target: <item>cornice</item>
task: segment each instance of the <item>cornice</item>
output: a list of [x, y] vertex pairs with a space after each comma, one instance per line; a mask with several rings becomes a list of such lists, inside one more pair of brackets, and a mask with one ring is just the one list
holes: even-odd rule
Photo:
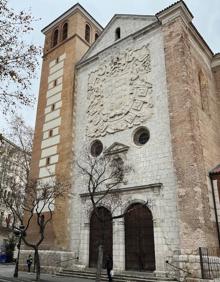
[[177, 2], [163, 10], [157, 13], [156, 16], [161, 22], [162, 24], [163, 25], [173, 20], [178, 17], [181, 17], [185, 24], [190, 24], [188, 23], [192, 22], [193, 16], [186, 4], [182, 1], [178, 1], [180, 2]]
[[[99, 43], [108, 31], [113, 22], [119, 18], [139, 18], [152, 19], [156, 20], [152, 23], [158, 22], [156, 16], [148, 15], [143, 16], [145, 15], [127, 14], [115, 14], [106, 26], [98, 38], [90, 48], [84, 55], [81, 60], [83, 60], [82, 61], [87, 59], [89, 53], [93, 51], [94, 49]], [[119, 40], [116, 41], [119, 42], [125, 38], [129, 37], [130, 35], [127, 36]], [[151, 26], [152, 24], [148, 25]], [[145, 28], [146, 27], [142, 28], [145, 29]]]
[[48, 25], [41, 30], [41, 32], [45, 34], [46, 32], [55, 26], [60, 22], [64, 20], [67, 17], [71, 15], [76, 11], [78, 10], [82, 12], [94, 25], [101, 30], [102, 32], [103, 28], [88, 12], [78, 3], [77, 3], [68, 10], [62, 14]]
[[[152, 183], [154, 184], [142, 185], [140, 186], [124, 187], [116, 189], [113, 189], [109, 191], [109, 194], [120, 193], [126, 193], [135, 191], [146, 190], [150, 190], [161, 189], [163, 185], [161, 184], [163, 183]], [[81, 193], [80, 196], [82, 198], [86, 198], [90, 196], [90, 193]], [[103, 194], [106, 193], [106, 190], [102, 191], [100, 191], [95, 193], [94, 196], [98, 196]]]
[[211, 65], [212, 68], [215, 68], [220, 67], [220, 53], [218, 53], [214, 55], [213, 58]]
[[53, 47], [43, 54], [42, 58], [46, 58], [45, 57], [56, 49], [63, 45], [75, 37], [77, 37], [81, 40], [89, 47], [90, 47], [90, 45], [87, 41], [77, 34], [75, 34], [71, 36], [64, 40], [60, 42], [55, 46]]
[[196, 41], [198, 44], [200, 46], [210, 59], [211, 61], [213, 56], [214, 55], [212, 51], [206, 42], [201, 35], [197, 29], [192, 22], [191, 24], [190, 22], [189, 29], [187, 29], [191, 32], [190, 33]]
[[193, 18], [193, 16], [189, 9], [183, 0], [177, 2], [158, 13], [156, 15], [161, 24], [164, 25], [170, 22], [171, 22], [177, 18], [181, 18], [183, 22], [193, 38], [195, 39], [197, 43], [200, 47], [206, 54], [209, 58], [212, 61], [213, 53], [212, 51], [192, 22]]
[[[153, 31], [161, 26], [160, 22], [157, 21], [139, 30], [134, 33], [130, 34], [127, 36], [121, 39], [116, 41], [112, 44], [103, 49], [95, 54], [88, 58], [86, 58], [84, 57], [88, 54], [86, 52], [85, 54], [80, 61], [76, 64], [76, 68], [78, 69], [89, 63], [94, 60], [98, 59], [99, 55], [106, 51], [108, 49], [113, 47], [118, 44], [130, 38], [134, 40], [135, 40], [139, 37], [146, 34], [147, 33], [149, 33]], [[89, 52], [93, 46], [90, 47], [87, 52]]]

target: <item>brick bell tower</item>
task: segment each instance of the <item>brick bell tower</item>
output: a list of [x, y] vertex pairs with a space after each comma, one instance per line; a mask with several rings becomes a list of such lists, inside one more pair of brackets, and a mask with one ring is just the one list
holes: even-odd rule
[[[42, 30], [45, 36], [41, 77], [36, 120], [31, 169], [31, 174], [33, 178], [38, 179], [42, 182], [48, 182], [51, 178], [59, 178], [67, 180], [71, 180], [71, 165], [73, 158], [74, 119], [73, 109], [74, 107], [74, 73], [76, 64], [86, 52], [102, 31], [102, 27], [81, 5], [76, 4]], [[69, 251], [69, 230], [68, 232], [69, 221], [68, 221], [70, 210], [68, 199], [63, 199], [59, 201], [59, 210], [54, 210], [53, 221], [47, 227], [46, 237], [40, 248], [45, 250]], [[35, 238], [39, 232], [33, 225], [28, 235]]]

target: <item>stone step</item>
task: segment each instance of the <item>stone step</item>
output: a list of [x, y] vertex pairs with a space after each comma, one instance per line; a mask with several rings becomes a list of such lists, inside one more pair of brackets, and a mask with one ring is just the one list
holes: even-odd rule
[[[152, 279], [153, 280], [157, 280], [157, 276], [156, 278], [153, 273], [143, 272], [145, 273], [137, 272], [122, 272], [124, 273], [119, 272], [121, 273], [116, 273], [117, 276], [130, 277], [146, 278], [147, 277]], [[96, 273], [96, 270], [91, 270], [87, 269], [81, 270], [76, 270], [64, 269], [62, 272], [62, 273], [71, 275], [72, 274], [73, 274], [92, 275], [93, 277]], [[106, 270], [103, 270], [102, 273], [102, 275], [106, 276]]]
[[[121, 272], [114, 275], [114, 281], [117, 282], [173, 282], [173, 279], [168, 278], [164, 277], [156, 277], [153, 273], [149, 272], [131, 272], [125, 271], [127, 272]], [[68, 277], [75, 277], [87, 279], [95, 279], [95, 269], [74, 270], [68, 269], [64, 269], [60, 272], [56, 274], [59, 276]], [[102, 271], [101, 280], [104, 281], [108, 281], [106, 273], [106, 271]]]
[[[166, 282], [166, 280], [152, 280], [148, 278], [143, 278], [125, 277], [118, 277], [116, 274], [114, 277], [114, 282], [156, 282], [154, 281], [162, 282]], [[61, 274], [61, 273], [57, 275], [63, 277], [70, 277], [79, 278], [90, 279], [95, 281], [95, 275], [90, 275], [92, 276], [86, 275], [82, 275], [78, 274], [70, 275], [72, 276], [65, 274]], [[108, 281], [107, 276], [101, 276], [101, 281]], [[177, 281], [173, 281], [171, 282], [175, 282]]]
[[[146, 276], [150, 277], [154, 277], [156, 278], [155, 274], [152, 272], [147, 272], [141, 271], [143, 272], [137, 271], [121, 271], [116, 273], [119, 275], [126, 275], [130, 276], [131, 275], [138, 276], [142, 276], [146, 277]], [[78, 272], [91, 273], [95, 274], [96, 273], [96, 269], [94, 268], [85, 268], [85, 267], [81, 269], [78, 268], [64, 269], [63, 268], [62, 272]], [[106, 269], [102, 269], [102, 274], [106, 274]]]

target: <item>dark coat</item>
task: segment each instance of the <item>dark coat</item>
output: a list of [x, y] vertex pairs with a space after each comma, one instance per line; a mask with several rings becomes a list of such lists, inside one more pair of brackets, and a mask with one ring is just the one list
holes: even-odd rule
[[106, 261], [106, 266], [107, 270], [112, 270], [113, 266], [113, 262], [111, 257], [108, 257]]
[[33, 261], [32, 257], [30, 257], [32, 256], [28, 257], [27, 262], [28, 265], [31, 265]]

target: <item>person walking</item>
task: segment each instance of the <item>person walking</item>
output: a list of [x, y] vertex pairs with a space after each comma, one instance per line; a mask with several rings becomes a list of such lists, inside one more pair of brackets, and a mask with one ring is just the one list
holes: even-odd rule
[[30, 272], [32, 263], [33, 261], [33, 259], [30, 253], [27, 259], [28, 272]]
[[113, 281], [112, 278], [113, 261], [111, 256], [109, 256], [111, 255], [107, 256], [106, 263], [107, 275], [109, 280], [107, 281]]

